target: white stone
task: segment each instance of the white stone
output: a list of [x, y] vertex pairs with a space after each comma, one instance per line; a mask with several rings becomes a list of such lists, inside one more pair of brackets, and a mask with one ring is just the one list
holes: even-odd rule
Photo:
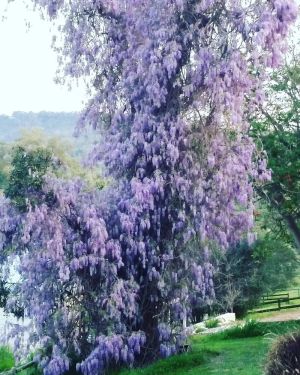
[[216, 318], [220, 323], [221, 324], [227, 324], [232, 323], [236, 321], [236, 317], [235, 313], [225, 313], [227, 314], [223, 314], [216, 317]]

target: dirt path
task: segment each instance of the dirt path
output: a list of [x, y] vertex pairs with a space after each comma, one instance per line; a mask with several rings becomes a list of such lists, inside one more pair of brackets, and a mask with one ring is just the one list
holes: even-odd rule
[[272, 322], [283, 321], [296, 320], [300, 320], [300, 310], [295, 310], [297, 311], [280, 311], [269, 317], [259, 319], [259, 321], [264, 322]]

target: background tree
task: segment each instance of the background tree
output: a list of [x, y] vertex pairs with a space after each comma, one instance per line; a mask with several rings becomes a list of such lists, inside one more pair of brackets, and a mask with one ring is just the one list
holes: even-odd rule
[[[87, 151], [83, 150], [81, 142], [77, 141], [74, 145], [74, 138], [69, 139], [61, 138], [57, 136], [49, 135], [44, 131], [38, 128], [31, 128], [21, 131], [21, 135], [15, 142], [11, 144], [12, 150], [19, 147], [24, 148], [28, 153], [43, 149], [51, 154], [53, 165], [55, 164], [55, 175], [60, 178], [69, 179], [76, 177], [78, 177], [85, 181], [90, 187], [96, 187], [101, 189], [109, 181], [105, 181], [101, 168], [91, 166], [87, 161]], [[84, 136], [83, 138], [84, 142], [86, 141]], [[78, 153], [81, 157], [77, 157]]]
[[260, 303], [262, 297], [268, 293], [273, 293], [277, 290], [284, 290], [292, 284], [298, 270], [299, 264], [294, 249], [284, 241], [280, 240], [271, 234], [267, 234], [259, 239], [251, 246], [243, 244], [229, 250], [225, 253], [216, 253], [215, 258], [215, 263], [216, 270], [214, 282], [215, 281], [216, 303], [209, 309], [215, 313], [234, 312], [239, 316], [244, 316], [248, 310], [252, 309]]
[[39, 148], [33, 151], [27, 151], [23, 148], [19, 146], [13, 151], [12, 167], [7, 186], [4, 192], [6, 195], [20, 211], [27, 211], [29, 206], [33, 207], [42, 203], [45, 199], [43, 192], [44, 177], [51, 169], [55, 167], [50, 151], [45, 149]]
[[268, 86], [266, 104], [260, 108], [260, 114], [252, 122], [251, 134], [253, 135], [259, 145], [267, 152], [268, 158], [268, 166], [272, 172], [272, 179], [267, 183], [258, 187], [257, 190], [264, 203], [273, 211], [273, 215], [277, 218], [276, 222], [281, 234], [288, 240], [286, 228], [292, 236], [296, 245], [300, 250], [300, 230], [299, 226], [300, 212], [300, 100], [300, 76], [299, 55], [294, 56], [290, 55], [292, 59], [286, 62], [285, 66], [272, 74], [271, 81]]
[[7, 144], [1, 142], [0, 145], [0, 191], [4, 189], [7, 185], [8, 181], [9, 170], [10, 160], [10, 146]]

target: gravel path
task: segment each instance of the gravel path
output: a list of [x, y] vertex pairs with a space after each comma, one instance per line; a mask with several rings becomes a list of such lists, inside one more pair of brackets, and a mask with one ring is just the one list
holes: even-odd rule
[[259, 321], [264, 322], [276, 322], [294, 320], [300, 320], [300, 310], [292, 311], [280, 311], [269, 317], [258, 319]]

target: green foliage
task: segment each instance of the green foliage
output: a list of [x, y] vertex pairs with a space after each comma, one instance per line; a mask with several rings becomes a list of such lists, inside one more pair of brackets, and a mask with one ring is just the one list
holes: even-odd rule
[[[34, 359], [33, 358], [34, 354], [33, 353], [29, 355], [29, 356], [25, 361], [20, 364], [16, 364], [15, 361], [14, 356], [10, 349], [6, 347], [0, 347], [0, 373], [4, 371], [11, 370], [13, 367], [17, 368], [21, 365], [26, 364]], [[16, 372], [16, 374], [21, 375], [42, 375], [42, 371], [37, 367], [38, 366], [34, 364], [29, 366], [28, 368], [18, 372]]]
[[183, 354], [163, 360], [158, 361], [152, 365], [144, 369], [138, 369], [133, 371], [129, 370], [125, 371], [122, 371], [121, 375], [134, 375], [132, 374], [141, 375], [164, 375], [171, 374], [176, 375], [185, 374], [190, 369], [194, 367], [198, 367], [204, 363], [204, 357], [203, 353], [197, 351], [192, 353]]
[[5, 189], [8, 183], [8, 178], [10, 169], [11, 157], [10, 152], [11, 154], [11, 149], [10, 145], [0, 142], [0, 191]]
[[258, 265], [257, 271], [255, 278], [259, 281], [262, 294], [274, 292], [274, 291], [287, 288], [293, 281], [297, 274], [299, 266], [299, 261], [296, 255], [294, 248], [287, 243], [277, 238], [274, 238], [270, 233], [263, 238], [258, 240], [253, 250], [253, 259]]
[[276, 340], [268, 356], [265, 374], [268, 375], [274, 375], [283, 374], [296, 375], [300, 373], [300, 332], [296, 332], [285, 335]]
[[224, 339], [236, 339], [241, 338], [254, 337], [261, 336], [265, 334], [265, 329], [264, 325], [252, 319], [248, 320], [247, 320], [242, 324], [229, 328], [222, 333], [223, 340]]
[[33, 366], [29, 368], [19, 372], [18, 375], [42, 375], [43, 373], [37, 366]]
[[205, 324], [205, 327], [210, 329], [211, 328], [215, 328], [219, 326], [219, 320], [216, 318], [211, 318], [213, 319], [206, 320], [204, 324]]
[[26, 210], [29, 204], [33, 206], [37, 204], [44, 198], [41, 194], [42, 186], [44, 182], [44, 178], [47, 173], [54, 173], [57, 177], [70, 179], [75, 177], [79, 177], [86, 181], [89, 186], [93, 186], [101, 189], [106, 183], [96, 170], [87, 167], [83, 167], [80, 162], [71, 156], [72, 146], [67, 143], [62, 141], [55, 137], [49, 138], [44, 133], [36, 129], [28, 131], [23, 131], [21, 138], [17, 140], [15, 144], [9, 148], [8, 146], [0, 145], [0, 153], [8, 152], [6, 167], [0, 168], [5, 177], [1, 186], [1, 172], [0, 175], [0, 185], [4, 190], [4, 194], [13, 201], [18, 208], [22, 211]]
[[50, 152], [53, 156], [57, 163], [55, 173], [58, 178], [71, 179], [75, 177], [79, 177], [85, 181], [89, 186], [94, 187], [102, 188], [106, 183], [99, 172], [100, 168], [98, 167], [91, 168], [82, 165], [80, 160], [83, 155], [79, 152], [78, 158], [74, 157], [74, 154], [78, 152], [74, 149], [73, 144], [61, 138], [55, 137], [49, 137], [39, 129], [32, 129], [21, 132], [21, 137], [16, 141], [15, 146], [25, 148], [29, 153], [38, 149], [44, 149]]
[[258, 321], [254, 319], [248, 319], [243, 322], [233, 327], [231, 327], [213, 336], [216, 340], [216, 338], [224, 340], [240, 339], [247, 338], [272, 335], [274, 337], [280, 336], [293, 331], [300, 330], [300, 321], [273, 322], [266, 323]]
[[17, 374], [19, 375], [42, 375], [42, 372], [36, 368], [34, 367], [27, 369], [22, 371]]
[[206, 330], [202, 327], [198, 327], [195, 329], [195, 333], [198, 334], [199, 334], [205, 331]]
[[39, 148], [28, 152], [25, 148], [19, 146], [14, 149], [12, 164], [12, 170], [9, 177], [8, 184], [4, 192], [7, 197], [11, 199], [14, 203], [21, 211], [25, 211], [29, 205], [34, 206], [39, 203], [40, 203], [43, 197], [42, 188], [45, 174], [53, 168], [54, 164], [51, 153], [47, 149]]
[[298, 261], [294, 250], [290, 245], [267, 234], [256, 242], [253, 247], [243, 244], [231, 249], [227, 253], [215, 251], [214, 262], [216, 271], [215, 280], [216, 301], [214, 305], [210, 307], [211, 311], [216, 312], [222, 312], [233, 311], [239, 316], [245, 315], [248, 310], [256, 306], [264, 294], [273, 292], [278, 289], [284, 289], [290, 285], [297, 273], [298, 267]]
[[282, 214], [292, 213], [297, 215], [299, 214], [300, 192], [300, 180], [299, 176], [300, 164], [300, 133], [288, 129], [280, 131], [272, 131], [260, 137], [264, 148], [267, 152], [268, 156], [268, 166], [272, 171], [272, 181], [261, 188], [261, 195], [264, 194], [276, 205]]
[[0, 347], [0, 372], [7, 370], [8, 370], [13, 367], [15, 363], [13, 354], [12, 353], [8, 348], [4, 347]]
[[272, 172], [272, 180], [262, 185], [256, 186], [256, 190], [263, 201], [269, 208], [275, 212], [275, 217], [271, 220], [277, 223], [272, 229], [280, 233], [282, 237], [291, 239], [290, 234], [294, 237], [296, 245], [300, 248], [300, 231], [299, 227], [300, 207], [300, 95], [300, 73], [299, 56], [295, 56], [292, 61], [281, 69], [272, 74], [269, 86], [267, 88], [267, 106], [261, 107], [260, 111], [252, 121], [251, 135], [255, 140], [259, 148], [266, 151], [268, 160], [268, 166]]

